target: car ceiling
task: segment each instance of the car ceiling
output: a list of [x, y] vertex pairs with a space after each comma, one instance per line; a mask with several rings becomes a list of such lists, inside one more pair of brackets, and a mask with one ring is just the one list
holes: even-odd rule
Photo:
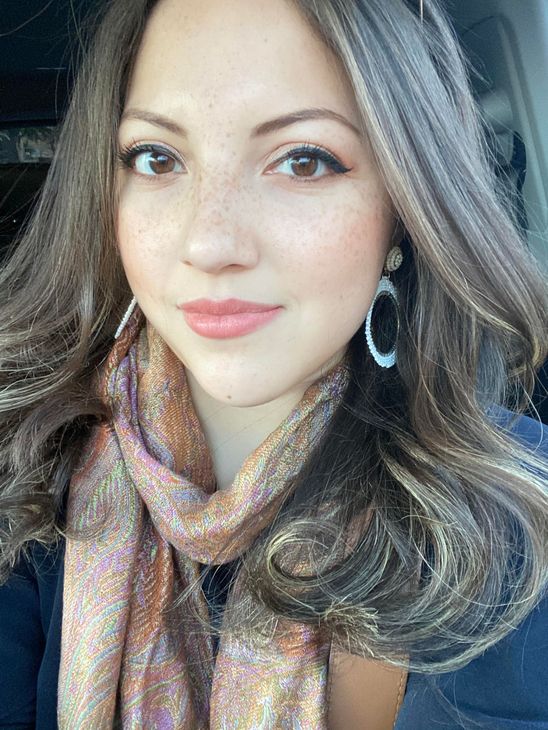
[[77, 57], [78, 37], [76, 30], [82, 24], [84, 16], [94, 6], [90, 0], [1, 0], [0, 29], [0, 122], [52, 121], [62, 116], [70, 84], [73, 59]]

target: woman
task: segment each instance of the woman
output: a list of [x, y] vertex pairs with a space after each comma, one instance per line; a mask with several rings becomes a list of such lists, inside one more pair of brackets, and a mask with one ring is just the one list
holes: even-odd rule
[[2, 274], [2, 610], [3, 723], [42, 728], [311, 728], [548, 728], [546, 636], [547, 518], [546, 438], [537, 422], [517, 414], [525, 408], [535, 370], [547, 355], [546, 288], [517, 231], [491, 168], [460, 53], [440, 6], [395, 0], [208, 0], [110, 2], [81, 72], [49, 177], [32, 224]]

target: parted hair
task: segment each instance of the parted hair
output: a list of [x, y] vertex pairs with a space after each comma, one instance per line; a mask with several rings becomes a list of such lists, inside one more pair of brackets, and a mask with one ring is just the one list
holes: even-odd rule
[[[548, 472], [546, 454], [521, 444], [509, 431], [513, 415], [527, 408], [535, 372], [548, 354], [548, 296], [546, 284], [518, 226], [488, 144], [481, 114], [470, 88], [470, 69], [439, 0], [426, 0], [422, 22], [416, 0], [285, 0], [293, 3], [340, 63], [354, 90], [363, 129], [403, 230], [404, 264], [392, 277], [399, 291], [401, 324], [397, 334], [397, 365], [389, 370], [378, 367], [367, 350], [362, 327], [350, 340], [351, 378], [342, 403], [295, 480], [276, 518], [239, 560], [249, 593], [238, 618], [246, 631], [261, 633], [280, 617], [321, 626], [351, 652], [400, 664], [404, 655], [410, 668], [427, 674], [458, 669], [509, 633], [538, 603], [547, 585]], [[117, 249], [115, 228], [116, 202], [117, 131], [132, 68], [154, 0], [109, 1], [96, 16], [46, 183], [28, 226], [0, 271], [0, 582], [4, 582], [34, 540], [54, 548], [64, 536], [83, 540], [64, 524], [62, 505], [83, 443], [95, 423], [111, 418], [108, 407], [94, 394], [92, 383], [112, 345], [114, 332], [131, 296]]]

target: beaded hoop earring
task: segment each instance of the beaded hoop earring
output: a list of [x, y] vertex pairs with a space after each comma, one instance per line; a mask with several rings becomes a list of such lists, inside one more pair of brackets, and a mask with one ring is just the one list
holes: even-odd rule
[[[396, 345], [400, 322], [398, 296], [397, 289], [389, 278], [389, 274], [399, 268], [403, 260], [403, 255], [399, 246], [394, 246], [388, 254], [385, 263], [385, 272], [379, 281], [375, 295], [368, 312], [366, 320], [365, 331], [367, 344], [372, 355], [376, 363], [380, 366], [386, 368], [392, 367], [396, 362]], [[384, 297], [389, 297], [392, 301], [396, 315], [395, 337], [393, 347], [387, 351], [383, 351], [374, 343], [372, 328], [372, 321], [375, 307]]]

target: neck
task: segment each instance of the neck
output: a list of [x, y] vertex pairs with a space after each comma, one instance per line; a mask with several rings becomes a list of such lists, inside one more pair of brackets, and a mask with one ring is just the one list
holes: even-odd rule
[[271, 402], [253, 406], [240, 407], [222, 403], [214, 399], [203, 389], [190, 371], [186, 368], [186, 374], [195, 410], [205, 435], [213, 461], [218, 490], [224, 490], [231, 486], [237, 473], [241, 468], [247, 457], [279, 426], [301, 399], [307, 386], [303, 385], [300, 389], [296, 389]]

